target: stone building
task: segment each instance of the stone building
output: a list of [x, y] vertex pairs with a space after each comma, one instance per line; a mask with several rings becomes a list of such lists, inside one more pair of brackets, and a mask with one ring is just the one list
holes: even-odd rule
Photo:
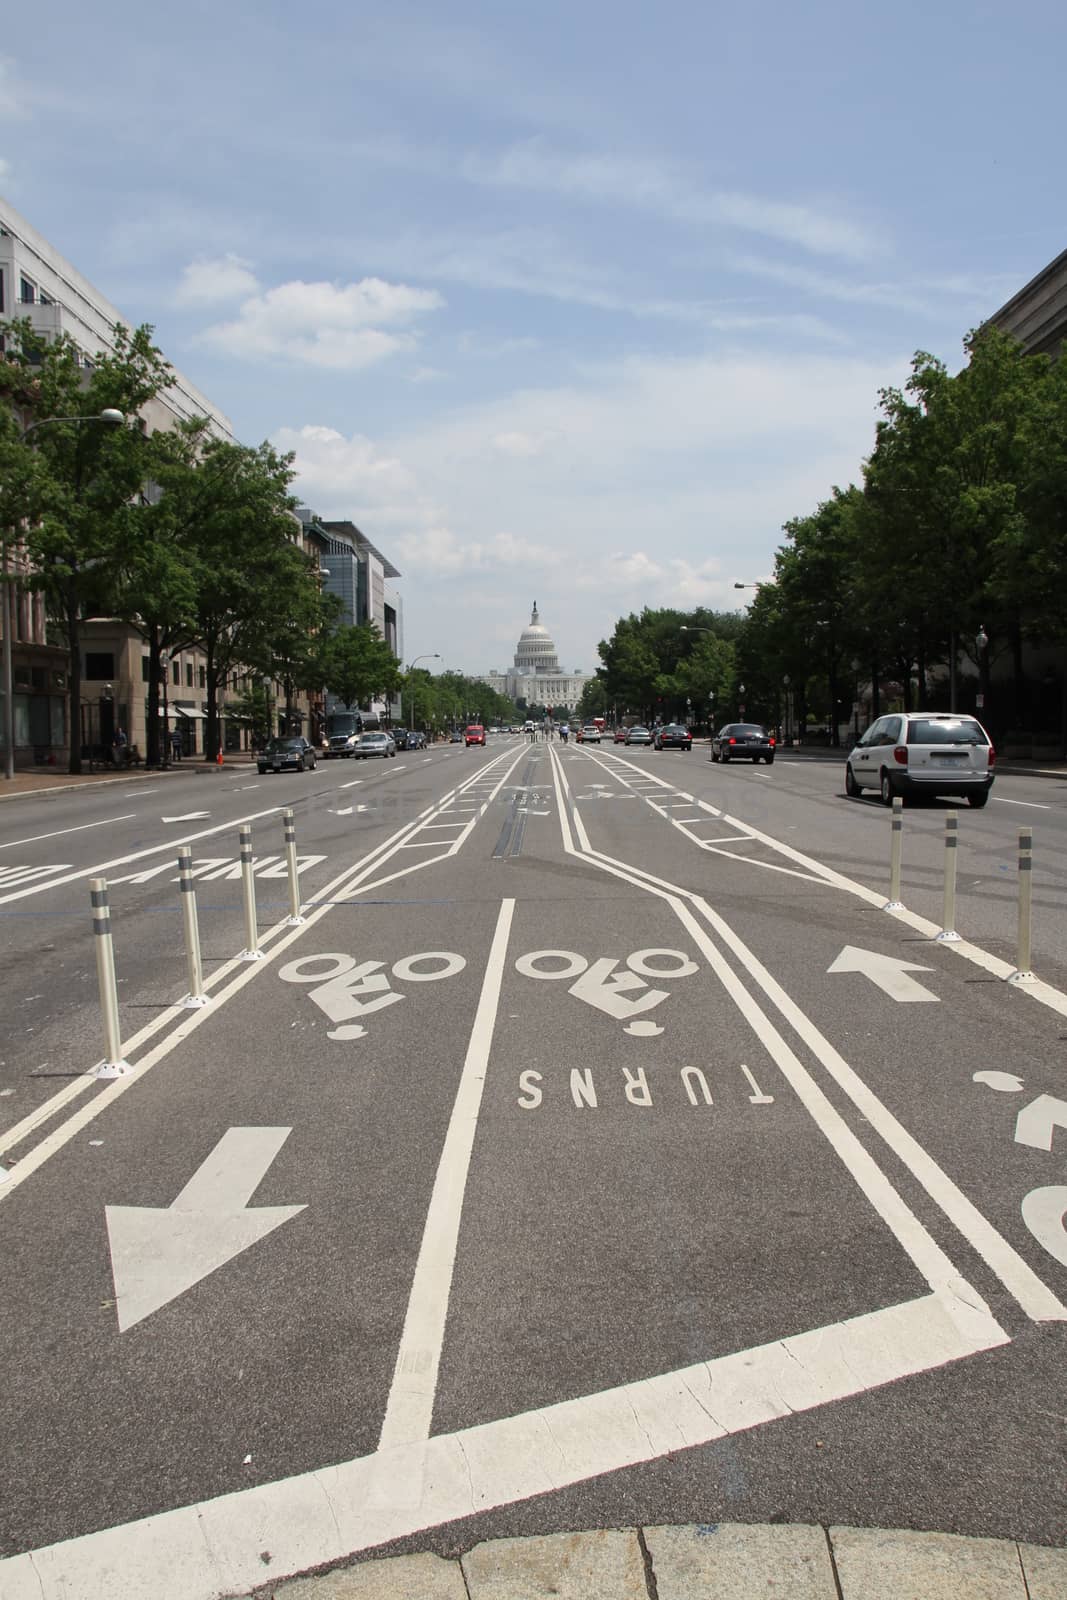
[[519, 636], [512, 667], [503, 672], [492, 670], [488, 673], [474, 675], [476, 679], [517, 702], [522, 700], [529, 706], [540, 705], [572, 713], [576, 710], [589, 675], [576, 671], [568, 674], [560, 667], [555, 645], [547, 629], [541, 624], [536, 600], [533, 605], [530, 622]]

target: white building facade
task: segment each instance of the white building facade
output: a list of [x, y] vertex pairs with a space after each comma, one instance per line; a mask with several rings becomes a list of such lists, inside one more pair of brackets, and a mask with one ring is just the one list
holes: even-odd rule
[[475, 675], [476, 679], [515, 701], [525, 701], [527, 706], [542, 705], [556, 711], [575, 712], [590, 675], [577, 671], [568, 674], [560, 668], [556, 647], [547, 629], [541, 624], [536, 600], [533, 605], [530, 622], [519, 636], [512, 667], [504, 672], [493, 671]]

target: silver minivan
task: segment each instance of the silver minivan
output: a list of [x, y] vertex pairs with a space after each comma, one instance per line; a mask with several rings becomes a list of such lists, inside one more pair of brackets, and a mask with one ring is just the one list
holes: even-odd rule
[[973, 716], [958, 713], [913, 712], [888, 714], [876, 720], [847, 755], [844, 789], [850, 797], [856, 797], [865, 789], [878, 790], [884, 803], [890, 805], [894, 796], [938, 795], [965, 798], [973, 808], [985, 806], [994, 780], [995, 751], [987, 732]]

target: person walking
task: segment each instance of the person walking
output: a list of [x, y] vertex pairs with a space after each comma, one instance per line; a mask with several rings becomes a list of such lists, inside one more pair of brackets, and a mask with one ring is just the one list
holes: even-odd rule
[[177, 762], [181, 761], [183, 753], [182, 746], [182, 736], [179, 730], [176, 729], [171, 732], [171, 739], [172, 759]]

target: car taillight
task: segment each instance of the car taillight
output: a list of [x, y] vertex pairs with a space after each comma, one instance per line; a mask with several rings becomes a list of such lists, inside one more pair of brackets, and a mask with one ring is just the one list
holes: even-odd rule
[[775, 740], [772, 736], [768, 741], [771, 748], [775, 748]]
[[995, 764], [996, 754], [995, 749], [990, 743], [988, 755], [988, 766], [991, 770]]
[[893, 753], [895, 761], [901, 765], [907, 765], [908, 757], [907, 746], [896, 746]]
[[735, 737], [729, 737], [729, 745], [735, 745], [737, 741]]

